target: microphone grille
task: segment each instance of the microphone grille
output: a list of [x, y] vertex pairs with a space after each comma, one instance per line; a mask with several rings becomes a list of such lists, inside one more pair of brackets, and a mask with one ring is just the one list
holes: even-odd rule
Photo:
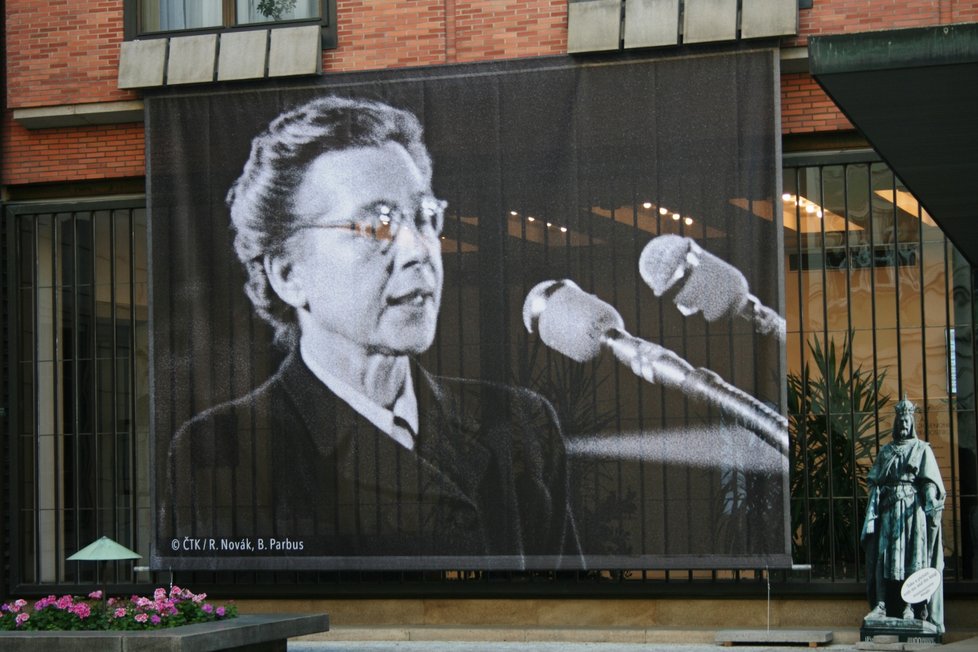
[[537, 330], [545, 345], [579, 362], [584, 362], [597, 356], [601, 350], [603, 336], [611, 329], [625, 329], [622, 317], [613, 307], [592, 294], [587, 293], [570, 280], [541, 282], [529, 292], [524, 305], [524, 322], [530, 332]]
[[645, 282], [653, 291], [656, 296], [661, 296], [685, 275], [687, 264], [687, 256], [693, 243], [691, 239], [673, 234], [667, 234], [653, 238], [644, 248], [639, 259], [639, 272]]
[[748, 281], [738, 269], [702, 248], [690, 238], [672, 234], [655, 237], [644, 248], [639, 261], [639, 270], [643, 279], [658, 297], [674, 289], [678, 290], [671, 298], [683, 314], [688, 316], [701, 311], [707, 322], [736, 315], [747, 305], [749, 294]]

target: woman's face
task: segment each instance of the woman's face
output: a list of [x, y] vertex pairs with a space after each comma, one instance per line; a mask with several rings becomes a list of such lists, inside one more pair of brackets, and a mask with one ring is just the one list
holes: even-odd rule
[[[428, 179], [401, 145], [390, 141], [384, 145], [353, 148], [325, 153], [313, 161], [305, 172], [292, 203], [300, 225], [290, 240], [285, 258], [293, 294], [283, 298], [299, 310], [301, 330], [318, 329], [345, 338], [369, 351], [395, 355], [421, 353], [433, 344], [443, 281], [438, 222], [437, 229], [424, 228], [423, 219], [413, 219], [436, 205]], [[378, 216], [408, 216], [395, 233], [365, 230], [361, 225]]]

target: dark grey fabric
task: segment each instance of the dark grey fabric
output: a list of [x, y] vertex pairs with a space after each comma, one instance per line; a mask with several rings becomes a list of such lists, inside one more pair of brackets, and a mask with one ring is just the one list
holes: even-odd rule
[[[276, 558], [295, 567], [296, 557], [404, 557], [405, 566], [424, 567], [452, 562], [464, 564], [466, 556], [493, 557], [499, 567], [523, 568], [526, 556], [556, 557], [559, 565], [580, 566], [579, 549], [568, 504], [564, 441], [551, 406], [534, 392], [480, 382], [435, 377], [415, 367], [420, 420], [415, 449], [410, 452], [363, 418], [322, 384], [293, 351], [273, 377], [253, 393], [202, 413], [183, 426], [173, 441], [168, 468], [170, 495], [161, 514], [161, 533], [168, 539], [207, 540], [200, 550], [181, 551], [187, 557], [220, 557], [231, 563], [267, 556], [260, 565], [274, 567]], [[243, 539], [247, 543], [243, 555], [234, 550]], [[350, 566], [371, 566], [368, 558]]]

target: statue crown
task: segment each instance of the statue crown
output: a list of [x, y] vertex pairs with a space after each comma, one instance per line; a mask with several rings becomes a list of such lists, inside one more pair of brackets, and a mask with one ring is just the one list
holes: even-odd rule
[[896, 413], [900, 415], [913, 414], [916, 412], [916, 405], [907, 398], [905, 393], [902, 400], [896, 404], [895, 409]]

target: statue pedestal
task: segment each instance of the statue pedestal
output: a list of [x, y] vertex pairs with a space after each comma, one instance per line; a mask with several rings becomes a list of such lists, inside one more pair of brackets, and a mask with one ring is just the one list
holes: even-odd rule
[[906, 619], [890, 617], [864, 619], [860, 631], [860, 640], [872, 642], [928, 643], [935, 644], [941, 643], [941, 635], [937, 630], [936, 626], [929, 622], [917, 619]]

